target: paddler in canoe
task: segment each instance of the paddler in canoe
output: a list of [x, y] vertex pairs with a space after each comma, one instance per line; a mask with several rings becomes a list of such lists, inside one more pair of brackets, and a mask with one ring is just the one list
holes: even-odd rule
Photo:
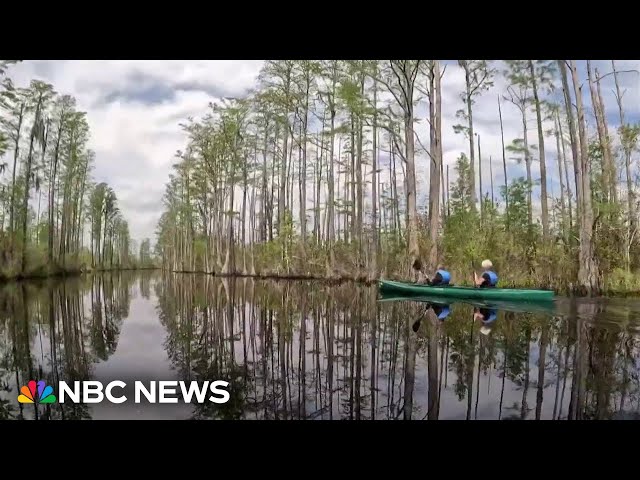
[[476, 272], [474, 272], [474, 281], [476, 286], [480, 288], [495, 288], [498, 282], [498, 278], [497, 274], [493, 270], [493, 263], [487, 259], [482, 262], [482, 266], [483, 272], [481, 276], [478, 276]]
[[430, 279], [423, 273], [421, 268], [419, 271], [420, 275], [424, 278], [418, 282], [431, 286], [450, 286], [451, 276], [450, 272], [447, 270], [443, 264], [438, 264], [436, 272], [434, 276]]

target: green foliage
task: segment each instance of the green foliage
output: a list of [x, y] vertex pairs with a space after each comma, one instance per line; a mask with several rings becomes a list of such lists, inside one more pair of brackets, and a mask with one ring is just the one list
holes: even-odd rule
[[505, 213], [505, 220], [508, 222], [510, 230], [515, 236], [525, 239], [529, 235], [531, 226], [528, 221], [528, 200], [531, 188], [528, 183], [523, 177], [519, 177], [511, 182], [507, 191], [504, 186], [500, 186], [500, 192], [505, 202], [509, 206]]
[[620, 137], [623, 148], [631, 152], [637, 147], [640, 136], [640, 124], [626, 124], [628, 125], [623, 125], [618, 128], [618, 132]]
[[451, 189], [451, 194], [450, 204], [453, 212], [465, 212], [471, 209], [473, 204], [473, 198], [472, 194], [473, 184], [473, 180], [471, 177], [471, 169], [468, 157], [463, 152], [458, 158], [454, 167], [457, 174], [457, 179]]
[[[150, 239], [146, 238], [140, 243], [139, 254], [139, 266], [142, 268], [149, 268], [155, 266], [154, 261], [152, 255], [150, 243]], [[196, 247], [197, 251], [202, 250], [201, 256], [203, 256], [206, 249], [206, 242], [204, 242], [204, 246], [199, 246], [203, 243], [200, 239], [198, 246]]]
[[640, 291], [640, 275], [621, 268], [614, 268], [613, 270], [606, 278], [604, 289], [606, 294], [613, 295], [623, 292], [628, 292], [636, 294]]
[[522, 163], [522, 162], [526, 156], [531, 154], [530, 150], [525, 147], [524, 141], [521, 137], [513, 140], [511, 144], [505, 146], [505, 150], [508, 152], [513, 153], [517, 155], [515, 159], [518, 164]]
[[[460, 124], [457, 124], [453, 126], [454, 133], [458, 134], [462, 133], [468, 140], [470, 130], [468, 126]], [[457, 117], [459, 113], [459, 116], [466, 119], [467, 116], [464, 110], [458, 110], [457, 115]]]
[[464, 104], [470, 99], [473, 104], [473, 97], [480, 95], [484, 91], [488, 90], [494, 85], [493, 78], [497, 72], [492, 66], [490, 61], [486, 60], [459, 60], [458, 63], [465, 71], [465, 76], [468, 80], [467, 90], [459, 95]]
[[6, 75], [8, 70], [10, 66], [15, 64], [21, 61], [22, 60], [0, 60], [0, 76], [2, 76]]

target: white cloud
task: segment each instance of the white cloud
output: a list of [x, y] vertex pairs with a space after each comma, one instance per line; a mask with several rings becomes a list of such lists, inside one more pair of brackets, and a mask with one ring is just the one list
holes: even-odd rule
[[[94, 180], [107, 182], [115, 188], [134, 238], [153, 237], [156, 224], [162, 209], [161, 200], [176, 150], [185, 148], [185, 137], [179, 125], [189, 116], [197, 117], [205, 113], [209, 102], [223, 96], [240, 96], [254, 85], [263, 61], [24, 61], [9, 72], [16, 83], [22, 86], [35, 77], [52, 83], [58, 92], [73, 95], [78, 101], [78, 108], [87, 111], [92, 133], [90, 147], [96, 151]], [[489, 187], [488, 161], [491, 156], [496, 194], [503, 181], [502, 154], [497, 99], [505, 90], [505, 79], [497, 78], [493, 89], [477, 98], [474, 107], [475, 128], [482, 140], [483, 184], [485, 192]], [[455, 180], [454, 163], [461, 152], [468, 153], [468, 139], [453, 133], [453, 125], [460, 122], [456, 117], [456, 111], [464, 107], [459, 95], [464, 87], [463, 71], [454, 63], [448, 65], [442, 82], [443, 134], [444, 161], [449, 167], [450, 181]], [[628, 120], [635, 121], [639, 119], [637, 106], [640, 102], [639, 74], [625, 74], [621, 78], [623, 88], [627, 89], [624, 99]], [[505, 144], [522, 136], [522, 122], [516, 107], [502, 101]], [[554, 138], [546, 138], [545, 142], [550, 191], [559, 192]], [[603, 90], [612, 134], [617, 126], [617, 108], [613, 94], [613, 79], [610, 75], [603, 82]], [[428, 159], [422, 154], [417, 165], [418, 199], [424, 202], [428, 189]], [[532, 113], [529, 118], [529, 142], [537, 143], [535, 118]], [[421, 141], [428, 146], [428, 124], [423, 121], [417, 127]], [[617, 61], [620, 71], [640, 68], [639, 61]], [[524, 175], [524, 168], [508, 158], [510, 175]], [[603, 75], [611, 70], [610, 61], [593, 61]], [[590, 107], [589, 89], [585, 79], [583, 90], [585, 104]], [[539, 169], [536, 163], [533, 168], [534, 179], [539, 177]], [[423, 105], [417, 112], [424, 118], [426, 111]], [[585, 69], [581, 62], [582, 79]]]

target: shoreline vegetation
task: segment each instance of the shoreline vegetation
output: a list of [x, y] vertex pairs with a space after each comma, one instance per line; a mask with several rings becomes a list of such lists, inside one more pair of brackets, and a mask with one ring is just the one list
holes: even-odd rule
[[42, 280], [53, 278], [58, 278], [75, 277], [87, 274], [115, 273], [132, 271], [136, 272], [143, 271], [156, 271], [161, 269], [159, 267], [151, 266], [144, 267], [111, 268], [79, 269], [67, 269], [69, 270], [58, 269], [42, 270], [34, 272], [21, 273], [10, 276], [4, 274], [0, 274], [0, 282], [2, 284], [21, 281]]
[[[85, 275], [92, 275], [110, 273], [133, 272], [147, 272], [152, 271], [167, 274], [195, 275], [210, 276], [214, 278], [224, 278], [262, 280], [279, 282], [296, 281], [311, 281], [326, 284], [360, 283], [369, 286], [373, 286], [381, 279], [391, 279], [404, 281], [402, 276], [398, 275], [391, 277], [378, 277], [372, 278], [365, 275], [345, 275], [329, 277], [320, 274], [282, 273], [269, 272], [257, 273], [248, 273], [236, 272], [229, 273], [198, 271], [168, 271], [159, 266], [143, 266], [143, 267], [79, 269], [63, 271], [59, 270], [46, 273], [40, 272], [32, 274], [20, 275], [12, 277], [0, 276], [0, 284], [24, 281], [37, 281], [58, 278], [77, 277]], [[520, 289], [524, 288], [537, 289], [551, 289], [558, 295], [571, 296], [584, 296], [581, 292], [566, 285], [540, 285], [529, 283], [518, 283], [513, 281], [508, 283], [504, 281], [500, 288], [509, 288]], [[640, 297], [640, 288], [631, 283], [628, 287], [623, 283], [617, 285], [605, 286], [601, 292], [604, 297], [617, 298]], [[473, 282], [462, 280], [454, 283], [461, 286], [472, 286]]]

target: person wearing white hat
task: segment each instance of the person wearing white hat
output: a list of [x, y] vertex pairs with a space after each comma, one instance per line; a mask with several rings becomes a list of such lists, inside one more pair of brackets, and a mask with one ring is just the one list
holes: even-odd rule
[[493, 266], [492, 262], [488, 258], [481, 263], [483, 271], [482, 276], [478, 276], [474, 271], [475, 285], [481, 288], [495, 288], [498, 282], [498, 278], [497, 274], [493, 270]]

